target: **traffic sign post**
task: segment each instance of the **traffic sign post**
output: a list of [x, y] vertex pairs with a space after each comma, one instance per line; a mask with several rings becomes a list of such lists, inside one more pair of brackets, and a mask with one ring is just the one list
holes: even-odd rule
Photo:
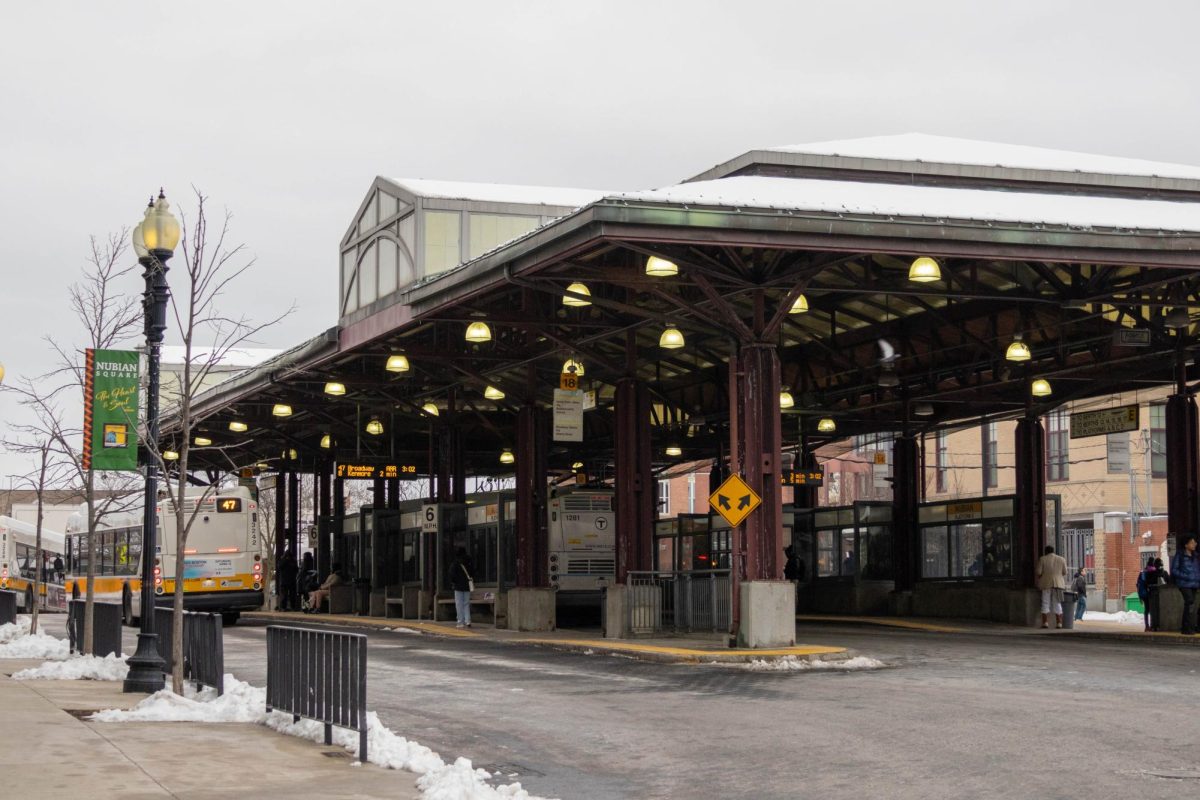
[[762, 503], [761, 498], [739, 475], [731, 475], [709, 497], [710, 506], [732, 527], [736, 527], [752, 512]]

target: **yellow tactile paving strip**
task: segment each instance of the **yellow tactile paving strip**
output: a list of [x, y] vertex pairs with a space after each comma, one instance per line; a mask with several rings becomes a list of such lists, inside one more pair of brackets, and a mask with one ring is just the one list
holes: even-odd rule
[[456, 637], [478, 637], [482, 634], [473, 630], [458, 629], [451, 623], [441, 623], [430, 621], [425, 621], [346, 615], [314, 614], [310, 615], [282, 612], [261, 611], [244, 613], [246, 619], [260, 619], [275, 622], [318, 623], [326, 623], [386, 629], [403, 628], [415, 630], [426, 633]]
[[791, 656], [798, 657], [844, 654], [847, 649], [838, 647], [804, 645], [785, 648], [765, 649], [706, 649], [646, 644], [609, 640], [549, 638], [528, 638], [520, 640], [526, 644], [590, 649], [607, 652], [655, 655], [690, 661], [709, 660], [742, 660], [754, 658]]
[[896, 618], [877, 617], [807, 615], [797, 615], [796, 620], [806, 622], [863, 624], [944, 633], [970, 633], [970, 629]]

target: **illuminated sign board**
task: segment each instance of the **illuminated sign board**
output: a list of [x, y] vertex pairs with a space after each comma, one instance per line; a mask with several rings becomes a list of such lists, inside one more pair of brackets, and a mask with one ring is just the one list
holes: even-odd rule
[[238, 513], [242, 511], [242, 498], [219, 498], [215, 501], [218, 513]]
[[822, 486], [824, 475], [823, 470], [786, 470], [781, 473], [781, 485], [786, 486]]
[[1069, 438], [1073, 439], [1139, 430], [1139, 415], [1137, 403], [1125, 406], [1070, 414], [1070, 429]]
[[415, 465], [407, 464], [373, 463], [369, 462], [339, 462], [336, 466], [335, 477], [347, 479], [413, 479], [417, 477], [417, 469]]

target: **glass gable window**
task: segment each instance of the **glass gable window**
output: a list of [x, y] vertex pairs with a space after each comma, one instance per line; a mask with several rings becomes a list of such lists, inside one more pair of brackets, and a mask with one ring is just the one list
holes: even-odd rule
[[1047, 440], [1046, 444], [1047, 460], [1047, 481], [1066, 481], [1069, 477], [1069, 423], [1067, 411], [1061, 408], [1050, 413], [1047, 418]]
[[526, 233], [537, 227], [540, 221], [539, 217], [475, 213], [470, 213], [469, 218], [469, 257], [474, 258]]
[[943, 493], [947, 491], [948, 457], [947, 432], [943, 429], [936, 432], [935, 449], [935, 462], [936, 492]]
[[1165, 478], [1167, 473], [1166, 454], [1166, 444], [1167, 438], [1165, 404], [1151, 404], [1150, 409], [1150, 434], [1151, 462], [1152, 478]]
[[984, 484], [986, 488], [994, 488], [998, 486], [998, 460], [996, 426], [996, 422], [989, 422], [982, 425], [983, 467]]
[[459, 212], [427, 211], [424, 216], [424, 274], [429, 275], [444, 271], [458, 265], [460, 261], [460, 216]]
[[342, 273], [341, 277], [342, 313], [346, 314], [358, 309], [358, 302], [357, 283], [355, 279], [355, 251], [352, 249], [342, 254]]

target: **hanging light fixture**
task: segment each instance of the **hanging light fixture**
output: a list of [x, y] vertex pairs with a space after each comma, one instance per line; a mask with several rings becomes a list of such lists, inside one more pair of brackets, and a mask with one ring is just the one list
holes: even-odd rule
[[[570, 295], [564, 295], [562, 300], [563, 306], [578, 307], [582, 307], [591, 305], [591, 301], [582, 298]], [[586, 285], [580, 282], [574, 282], [567, 287], [567, 291], [579, 295], [585, 295], [590, 297], [590, 291]]]
[[198, 447], [206, 447], [212, 445], [212, 439], [202, 435], [198, 435], [193, 438], [193, 444]]
[[248, 426], [245, 422], [234, 420], [229, 423], [228, 427], [231, 432], [245, 432], [248, 430]]
[[385, 367], [386, 371], [394, 373], [403, 373], [410, 371], [410, 365], [406, 356], [401, 354], [395, 354], [388, 357]]
[[377, 436], [382, 434], [384, 431], [384, 426], [378, 417], [372, 417], [365, 426], [365, 431], [369, 434]]
[[345, 385], [339, 382], [327, 382], [324, 387], [324, 393], [333, 396], [342, 396], [346, 394], [346, 389]]
[[649, 276], [660, 277], [666, 277], [673, 276], [678, 274], [678, 267], [674, 262], [655, 256], [649, 256], [646, 262], [645, 274]]
[[584, 463], [581, 461], [575, 461], [572, 465], [572, 470], [579, 470], [584, 467]]
[[664, 451], [668, 457], [678, 457], [682, 456], [682, 448], [677, 444], [669, 444]]
[[163, 451], [162, 456], [165, 461], [175, 461], [179, 459], [179, 453], [173, 450], [167, 450]]
[[913, 282], [924, 283], [933, 282], [941, 280], [941, 274], [940, 267], [937, 261], [929, 257], [919, 257], [912, 262], [909, 272], [909, 280]]
[[297, 450], [293, 449], [289, 449], [287, 452], [287, 456], [289, 460], [293, 460], [293, 461], [298, 459], [298, 454]]
[[320, 440], [320, 447], [323, 449], [330, 449], [332, 446], [332, 439], [330, 434], [324, 434]]
[[1012, 342], [1007, 348], [1005, 358], [1010, 361], [1017, 362], [1023, 362], [1031, 359], [1031, 352], [1028, 346], [1023, 340], [1023, 335], [1020, 333], [1016, 333]]
[[779, 399], [779, 405], [781, 409], [786, 409], [794, 407], [794, 399], [790, 391], [784, 390], [780, 392]]
[[572, 358], [565, 361], [562, 370], [563, 373], [572, 373], [578, 377], [583, 377], [585, 373], [584, 365], [580, 362]]
[[505, 393], [501, 390], [489, 384], [485, 389], [483, 394], [486, 399], [493, 400], [501, 400], [505, 398]]
[[807, 313], [809, 309], [808, 301], [805, 295], [802, 292], [795, 300], [789, 310], [789, 314], [796, 314]]
[[912, 413], [916, 416], [926, 417], [933, 416], [934, 412], [934, 408], [930, 403], [924, 402], [918, 402], [913, 405], [912, 409]]
[[515, 461], [515, 457], [511, 450], [506, 448], [501, 453], [499, 459], [500, 463], [505, 464], [513, 464]]
[[270, 468], [270, 465], [266, 462], [259, 462], [254, 466], [260, 470], [266, 470]]
[[422, 407], [423, 411], [431, 416], [439, 416], [439, 410], [436, 404], [431, 401], [425, 403]]
[[287, 417], [292, 415], [293, 411], [290, 405], [282, 403], [278, 403], [273, 405], [272, 415], [278, 417]]
[[826, 417], [819, 420], [817, 427], [817, 431], [825, 433], [831, 433], [836, 431], [836, 423], [832, 418]]
[[659, 346], [665, 349], [678, 349], [684, 347], [685, 343], [684, 335], [677, 327], [669, 326], [663, 332], [660, 337]]
[[1031, 394], [1036, 397], [1044, 397], [1052, 394], [1052, 388], [1050, 382], [1043, 378], [1037, 378], [1031, 384]]
[[485, 322], [479, 321], [471, 322], [467, 328], [465, 334], [466, 341], [473, 343], [484, 343], [492, 340], [492, 335], [489, 327]]
[[878, 382], [879, 386], [885, 388], [894, 388], [900, 386], [900, 381], [893, 366], [889, 364], [884, 366], [881, 370]]

